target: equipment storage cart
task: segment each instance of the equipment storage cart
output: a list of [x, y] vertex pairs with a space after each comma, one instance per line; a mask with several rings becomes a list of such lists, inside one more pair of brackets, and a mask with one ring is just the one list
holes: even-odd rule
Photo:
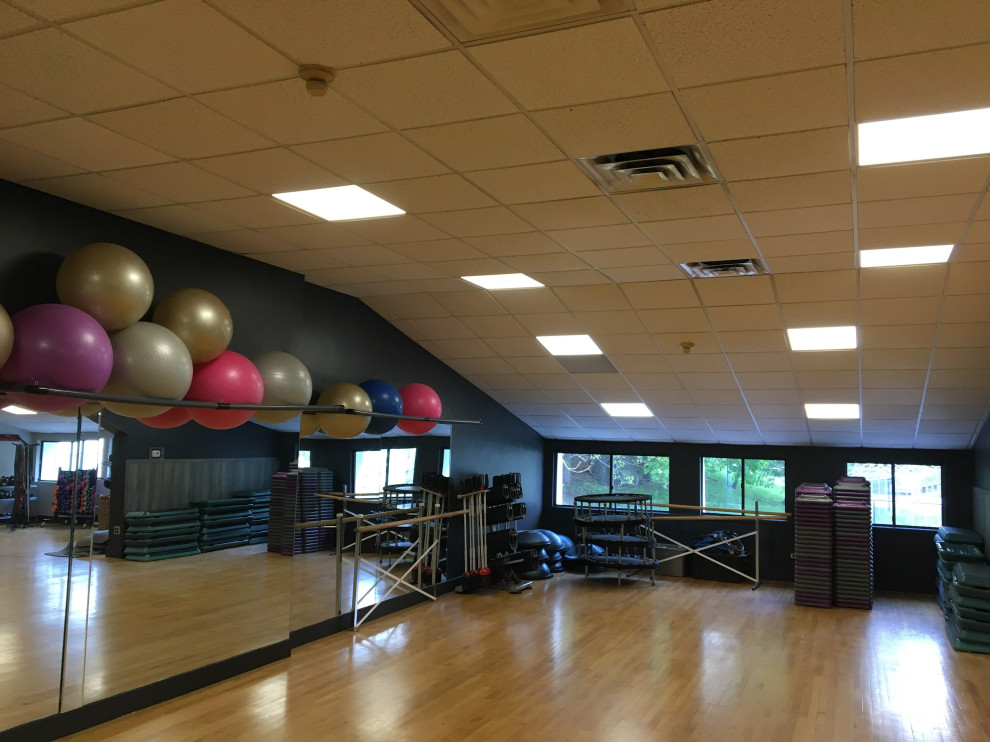
[[651, 531], [651, 520], [650, 495], [631, 494], [609, 494], [579, 495], [574, 498], [574, 522], [580, 537], [579, 555], [586, 560], [585, 576], [590, 572], [587, 565], [594, 564], [617, 570], [619, 584], [622, 579], [622, 570], [626, 569], [632, 572], [648, 568], [651, 584], [655, 584], [656, 556], [656, 542]]

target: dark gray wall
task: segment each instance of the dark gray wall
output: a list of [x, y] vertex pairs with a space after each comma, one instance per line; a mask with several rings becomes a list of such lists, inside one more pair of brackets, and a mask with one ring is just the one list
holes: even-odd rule
[[983, 535], [984, 539], [990, 541], [990, 426], [985, 422], [981, 429], [974, 446], [974, 485], [972, 493], [972, 506], [973, 528]]

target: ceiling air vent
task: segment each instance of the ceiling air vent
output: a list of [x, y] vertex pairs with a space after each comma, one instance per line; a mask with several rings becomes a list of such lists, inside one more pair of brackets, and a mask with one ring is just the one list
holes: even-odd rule
[[697, 145], [678, 146], [636, 151], [582, 158], [578, 160], [592, 178], [609, 192], [617, 193], [635, 191], [652, 190], [674, 186], [698, 185], [716, 182], [720, 179], [714, 167]]
[[528, 31], [541, 30], [560, 25], [625, 12], [633, 9], [630, 0], [421, 0], [424, 7], [461, 42], [469, 42]]
[[761, 275], [770, 273], [762, 261], [756, 258], [744, 258], [740, 259], [711, 261], [700, 261], [681, 264], [682, 269], [691, 277], [700, 278], [727, 277]]

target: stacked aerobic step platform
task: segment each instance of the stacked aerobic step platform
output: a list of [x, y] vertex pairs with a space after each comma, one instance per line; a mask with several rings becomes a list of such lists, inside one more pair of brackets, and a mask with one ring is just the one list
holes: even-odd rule
[[199, 554], [198, 540], [200, 527], [199, 514], [195, 508], [154, 512], [129, 512], [125, 515], [126, 529], [124, 535], [124, 558], [133, 561], [152, 561]]
[[861, 477], [841, 477], [832, 489], [834, 526], [834, 606], [848, 608], [871, 609], [873, 602], [873, 559], [871, 491], [869, 481]]
[[249, 505], [251, 514], [250, 521], [250, 544], [267, 543], [270, 515], [271, 489], [258, 490], [246, 490], [231, 492], [232, 497], [245, 499]]
[[990, 654], [990, 567], [985, 562], [982, 550], [984, 540], [977, 532], [941, 526], [936, 534], [936, 546], [939, 552], [938, 577], [939, 601], [947, 620], [946, 633], [951, 645], [958, 651], [963, 651]]
[[830, 489], [827, 484], [803, 483], [795, 489], [794, 519], [795, 525], [795, 604], [818, 607], [831, 607], [833, 603], [833, 503]]
[[984, 562], [984, 540], [980, 534], [971, 530], [942, 526], [936, 531], [935, 542], [937, 558], [936, 601], [948, 616], [949, 590], [953, 581], [953, 568], [956, 562], [973, 563], [979, 564]]
[[268, 536], [268, 551], [290, 556], [297, 554], [330, 549], [335, 544], [332, 529], [318, 527], [297, 529], [295, 524], [333, 519], [335, 515], [335, 505], [333, 500], [317, 497], [317, 493], [325, 493], [333, 491], [333, 471], [321, 468], [305, 468], [276, 473], [271, 479], [270, 504], [270, 518]]
[[249, 503], [243, 498], [227, 498], [223, 499], [201, 501], [190, 503], [198, 510], [200, 522], [199, 543], [200, 550], [204, 552], [214, 551], [248, 544], [250, 539], [250, 528], [251, 512]]

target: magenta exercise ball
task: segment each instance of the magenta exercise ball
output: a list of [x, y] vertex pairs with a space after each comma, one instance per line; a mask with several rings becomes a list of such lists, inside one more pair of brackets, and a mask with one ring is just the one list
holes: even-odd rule
[[154, 286], [152, 275], [148, 267], [138, 255], [123, 246], [111, 243], [92, 243], [75, 250], [64, 259], [56, 274], [56, 292], [62, 303], [82, 310], [94, 317], [107, 331], [123, 329], [138, 321], [149, 309], [153, 298]]
[[178, 427], [188, 422], [191, 418], [189, 409], [185, 408], [171, 408], [165, 412], [151, 417], [139, 418], [139, 422], [156, 429], [168, 429]]
[[[37, 385], [91, 392], [99, 392], [109, 379], [113, 364], [112, 346], [106, 331], [94, 318], [77, 308], [59, 304], [41, 304], [16, 312], [11, 318], [14, 334], [14, 341], [10, 356], [0, 372], [0, 382], [17, 386]], [[8, 396], [18, 404], [40, 411], [75, 409], [83, 404], [84, 400], [61, 397], [49, 397], [15, 393]]]
[[[442, 413], [442, 405], [439, 396], [432, 388], [420, 383], [412, 383], [399, 388], [399, 393], [402, 400], [402, 414], [411, 416], [424, 417], [440, 417]], [[398, 424], [399, 429], [411, 434], [424, 434], [435, 427], [436, 422], [426, 421], [400, 420]]]
[[[264, 395], [264, 387], [261, 374], [251, 361], [242, 355], [231, 351], [223, 351], [216, 359], [194, 366], [192, 382], [186, 395], [187, 400], [256, 405], [261, 403]], [[192, 419], [206, 427], [218, 430], [232, 429], [248, 421], [255, 412], [251, 410], [217, 410], [192, 408], [190, 412]]]
[[0, 305], [0, 368], [4, 365], [9, 357], [13, 346], [14, 335], [12, 322], [8, 314], [4, 308]]

